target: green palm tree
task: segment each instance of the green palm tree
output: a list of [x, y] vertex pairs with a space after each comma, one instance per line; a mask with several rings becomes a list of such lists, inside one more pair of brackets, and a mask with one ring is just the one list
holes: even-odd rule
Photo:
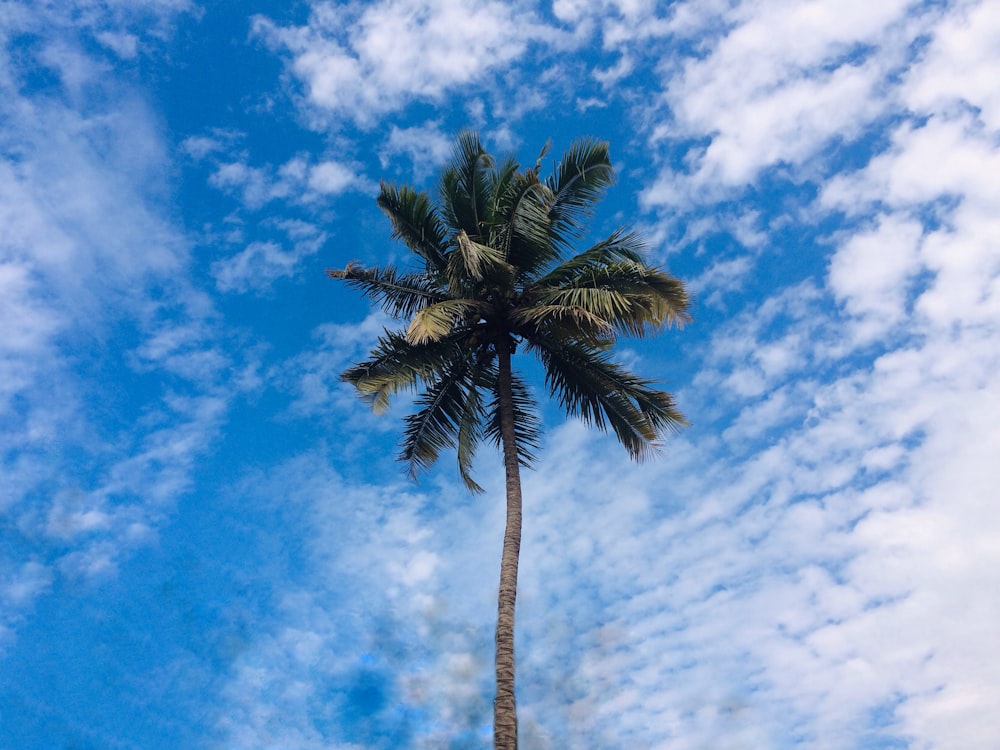
[[513, 750], [517, 745], [514, 675], [514, 616], [522, 514], [520, 466], [530, 466], [539, 443], [539, 422], [531, 390], [511, 366], [516, 350], [533, 353], [543, 365], [548, 389], [566, 411], [603, 430], [610, 427], [633, 459], [646, 456], [664, 435], [686, 424], [670, 395], [611, 360], [611, 349], [619, 335], [642, 337], [663, 327], [688, 321], [688, 297], [681, 281], [643, 262], [642, 243], [634, 233], [620, 230], [581, 252], [573, 251], [592, 209], [615, 178], [606, 143], [590, 140], [576, 141], [546, 180], [537, 176], [545, 149], [533, 168], [521, 169], [512, 157], [496, 163], [473, 132], [458, 137], [451, 163], [443, 171], [437, 205], [425, 193], [383, 182], [376, 202], [391, 221], [393, 234], [416, 255], [413, 270], [355, 265], [326, 273], [362, 291], [392, 316], [410, 321], [405, 331], [385, 331], [367, 360], [342, 373], [379, 413], [387, 408], [390, 396], [402, 390], [419, 390], [416, 412], [407, 417], [400, 456], [413, 475], [433, 464], [443, 449], [456, 448], [460, 475], [472, 492], [483, 491], [470, 475], [474, 454], [484, 440], [500, 445], [505, 470], [507, 509], [500, 578], [496, 638], [495, 748]]

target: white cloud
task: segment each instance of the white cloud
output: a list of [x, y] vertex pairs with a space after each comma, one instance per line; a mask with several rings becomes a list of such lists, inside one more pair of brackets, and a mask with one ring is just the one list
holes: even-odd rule
[[593, 108], [602, 109], [608, 106], [605, 100], [594, 97], [584, 99], [580, 98], [577, 99], [575, 104], [577, 111], [582, 113]]
[[[240, 492], [290, 508], [302, 523], [310, 567], [302, 586], [287, 590], [274, 620], [258, 624], [253, 639], [233, 666], [221, 695], [218, 725], [228, 744], [298, 748], [350, 747], [350, 740], [365, 734], [367, 744], [378, 742], [395, 747], [433, 748], [477, 726], [482, 712], [481, 688], [489, 669], [476, 645], [480, 634], [466, 627], [452, 628], [452, 622], [489, 598], [482, 586], [472, 591], [450, 585], [482, 570], [474, 554], [456, 563], [456, 553], [466, 555], [466, 546], [431, 530], [420, 516], [429, 499], [400, 478], [376, 489], [351, 483], [333, 472], [321, 454], [301, 456], [248, 483]], [[373, 697], [364, 718], [345, 697], [359, 690]], [[408, 707], [433, 710], [434, 722], [413, 719]], [[480, 523], [464, 513], [458, 522], [474, 536]], [[441, 488], [459, 508], [465, 495], [456, 488]], [[354, 604], [344, 609], [341, 598], [349, 590]], [[471, 592], [475, 605], [464, 597]]]
[[209, 183], [216, 188], [241, 192], [242, 202], [248, 207], [252, 209], [260, 208], [270, 200], [287, 196], [286, 186], [275, 182], [263, 169], [251, 167], [243, 162], [228, 162], [220, 165], [209, 179]]
[[294, 251], [285, 251], [275, 242], [252, 242], [241, 252], [228, 258], [213, 263], [212, 268], [219, 290], [225, 292], [233, 291], [245, 292], [255, 288], [267, 288], [274, 280], [293, 275], [296, 271], [302, 254]]
[[[39, 34], [39, 39], [46, 41], [56, 40], [60, 43], [81, 41], [89, 36], [124, 60], [132, 60], [146, 41], [155, 43], [169, 36], [172, 27], [179, 15], [199, 11], [191, 0], [109, 0], [99, 3], [88, 0], [70, 0], [42, 3], [20, 0], [12, 0], [4, 6], [5, 29], [14, 32], [22, 31]], [[77, 62], [90, 66], [97, 61], [78, 57]]]
[[631, 66], [632, 62], [628, 53], [641, 53], [641, 47], [652, 37], [666, 36], [672, 28], [670, 21], [658, 13], [661, 5], [653, 0], [603, 0], [599, 2], [582, 2], [578, 0], [557, 0], [552, 7], [553, 13], [559, 20], [572, 26], [575, 37], [584, 39], [596, 31], [600, 34], [604, 48], [622, 52], [623, 56], [616, 66], [620, 74], [604, 77], [603, 83], [611, 83], [621, 77], [622, 68]]
[[413, 101], [435, 101], [457, 88], [478, 81], [491, 71], [501, 71], [523, 55], [529, 43], [545, 33], [537, 24], [530, 8], [487, 0], [464, 2], [457, 0], [383, 0], [374, 4], [314, 2], [308, 27], [280, 27], [264, 17], [255, 18], [254, 30], [271, 44], [292, 54], [291, 70], [305, 85], [307, 102], [334, 117], [345, 117], [362, 126], [372, 126], [375, 116], [400, 109]]
[[[0, 265], [0, 319], [19, 323], [9, 328], [3, 344], [5, 367], [14, 367], [15, 356], [42, 350], [46, 347], [46, 343], [61, 326], [59, 316], [52, 310], [38, 303], [35, 293], [35, 286], [28, 268], [18, 263], [10, 262]], [[5, 391], [9, 388], [16, 387], [20, 379], [8, 370], [7, 377], [0, 378]]]
[[994, 76], [1000, 43], [1000, 19], [988, 2], [960, 2], [933, 30], [932, 39], [919, 67], [909, 73], [903, 85], [903, 94], [908, 103], [916, 109], [926, 111], [949, 111], [956, 104], [970, 105], [976, 109], [979, 117], [987, 128], [1000, 129], [1000, 92], [995, 84]]
[[36, 598], [40, 591], [48, 589], [52, 582], [52, 575], [50, 570], [42, 564], [35, 562], [26, 562], [16, 571], [4, 571], [7, 573], [0, 587], [0, 601], [16, 606], [31, 602]]
[[237, 193], [245, 207], [255, 211], [274, 200], [288, 200], [293, 202], [308, 203], [328, 199], [352, 189], [369, 190], [367, 181], [359, 175], [354, 167], [334, 160], [323, 160], [313, 164], [307, 157], [297, 156], [290, 159], [276, 169], [272, 166], [258, 167], [251, 166], [244, 161], [222, 162], [209, 178], [209, 184], [221, 190]]
[[[865, 722], [873, 709], [900, 704], [887, 733], [921, 738], [932, 748], [986, 742], [997, 729], [989, 704], [996, 667], [980, 654], [998, 612], [979, 595], [997, 585], [993, 558], [1000, 517], [992, 508], [987, 453], [995, 426], [986, 424], [1000, 390], [993, 368], [998, 357], [994, 332], [993, 347], [960, 345], [946, 368], [939, 364], [953, 345], [943, 337], [817, 389], [812, 395], [802, 382], [793, 401], [780, 388], [760, 400], [740, 399], [747, 407], [726, 435], [757, 452], [749, 463], [705, 462], [707, 445], [675, 444], [668, 462], [624, 472], [605, 459], [582, 430], [566, 428], [545, 457], [545, 472], [530, 475], [525, 493], [536, 513], [526, 519], [524, 600], [551, 589], [556, 598], [539, 600], [520, 620], [534, 636], [538, 665], [563, 662], [567, 652], [531, 614], [549, 623], [558, 611], [584, 612], [605, 601], [591, 633], [614, 633], [614, 647], [605, 650], [588, 640], [584, 690], [573, 738], [604, 737], [614, 747], [625, 736], [644, 746], [722, 746], [743, 735], [767, 747], [790, 747], [795, 733], [817, 747], [855, 747], [869, 730]], [[877, 453], [880, 466], [904, 464], [895, 479], [867, 477], [857, 458]], [[752, 430], [774, 424], [773, 413], [784, 427], [766, 451]], [[752, 351], [769, 346], [771, 334], [762, 329], [746, 348]], [[574, 556], [567, 540], [593, 540]], [[812, 326], [812, 312], [795, 319], [791, 327]], [[919, 431], [927, 436], [914, 447], [904, 446]], [[734, 374], [746, 365], [735, 359]]]
[[689, 289], [709, 304], [720, 304], [722, 292], [738, 290], [742, 287], [742, 283], [753, 267], [753, 260], [747, 257], [743, 256], [732, 259], [716, 261], [705, 271], [687, 284]]
[[185, 139], [180, 143], [180, 149], [196, 160], [200, 160], [209, 154], [222, 148], [222, 144], [217, 139], [204, 136], [192, 136]]
[[[888, 78], [904, 64], [908, 47], [924, 28], [918, 21], [906, 18], [907, 0], [880, 3], [877, 9], [857, 0], [848, 3], [815, 0], [807, 3], [741, 3], [729, 8], [716, 22], [724, 33], [710, 42], [707, 54], [675, 64], [664, 62], [666, 104], [670, 109], [670, 119], [656, 128], [655, 138], [708, 138], [707, 145], [689, 149], [685, 169], [666, 169], [643, 196], [648, 205], [690, 205], [692, 201], [715, 201], [754, 182], [762, 169], [786, 164], [809, 173], [820, 165], [810, 163], [825, 146], [837, 140], [852, 142], [893, 103]], [[682, 32], [690, 23], [677, 21], [674, 32]], [[685, 5], [677, 10], [677, 18], [687, 18]]]
[[138, 37], [130, 33], [114, 32], [106, 31], [97, 33], [97, 38], [102, 44], [110, 49], [123, 59], [131, 60], [137, 56], [138, 46]]
[[884, 217], [872, 230], [855, 234], [833, 255], [829, 272], [829, 282], [832, 291], [845, 305], [848, 312], [861, 319], [855, 326], [856, 333], [862, 341], [870, 341], [882, 336], [906, 317], [909, 292], [914, 277], [922, 269], [917, 257], [923, 229], [919, 223], [895, 217]]
[[[835, 177], [823, 188], [822, 201], [825, 206], [841, 209], [850, 214], [868, 210], [872, 203], [882, 201], [899, 208], [918, 208], [927, 203], [962, 196], [967, 204], [979, 204], [980, 211], [994, 204], [1000, 191], [991, 175], [1000, 165], [1000, 157], [993, 145], [991, 134], [982, 130], [966, 112], [954, 118], [934, 112], [923, 125], [903, 123], [892, 134], [892, 147], [876, 157], [859, 172]], [[928, 164], [935, 164], [935, 170], [926, 169]]]
[[[317, 253], [326, 241], [328, 235], [313, 225], [300, 221], [285, 221], [274, 223], [275, 227], [286, 236], [283, 245], [272, 241], [253, 241], [238, 253], [214, 262], [210, 268], [219, 291], [244, 293], [251, 291], [261, 292], [270, 288], [276, 280], [296, 276], [301, 270], [304, 261]], [[326, 175], [319, 179], [337, 180], [336, 176]]]
[[[831, 355], [825, 348], [830, 337], [822, 311], [823, 294], [809, 282], [783, 290], [754, 309], [742, 311], [721, 327], [704, 356], [703, 368], [694, 381], [697, 392], [713, 394], [707, 399], [706, 407], [712, 409], [729, 398], [729, 393], [733, 391], [744, 397], [759, 395], [779, 385], [791, 373], [803, 373], [805, 369], [825, 362]], [[759, 343], [766, 336], [766, 344]]]
[[438, 169], [450, 157], [453, 146], [453, 138], [440, 130], [440, 123], [430, 122], [423, 125], [406, 128], [392, 127], [387, 141], [379, 156], [383, 168], [388, 167], [392, 156], [404, 154], [411, 159], [413, 179], [419, 181]]
[[58, 75], [65, 91], [74, 99], [79, 99], [100, 77], [108, 75], [110, 71], [108, 66], [96, 61], [85, 53], [77, 46], [60, 39], [48, 43], [41, 50], [38, 56], [38, 61]]
[[307, 182], [309, 188], [317, 194], [326, 195], [334, 195], [343, 192], [358, 181], [354, 171], [343, 165], [333, 161], [323, 161], [312, 167], [309, 171]]
[[[939, 332], [955, 327], [985, 326], [990, 332], [1000, 310], [996, 279], [1000, 269], [996, 248], [1000, 230], [996, 217], [1000, 203], [1000, 189], [991, 175], [1000, 169], [1000, 152], [996, 147], [996, 134], [988, 125], [994, 92], [974, 85], [1000, 63], [1000, 54], [991, 45], [993, 30], [987, 21], [983, 34], [968, 33], [967, 20], [980, 12], [974, 8], [960, 7], [940, 21], [926, 55], [907, 72], [903, 89], [905, 101], [919, 120], [904, 122], [893, 131], [889, 148], [856, 172], [830, 180], [821, 194], [821, 205], [856, 216], [878, 205], [893, 213], [890, 223], [900, 226], [918, 219], [931, 223], [913, 257], [905, 258], [896, 242], [875, 255], [883, 265], [896, 267], [893, 275], [926, 273], [930, 275], [914, 304], [914, 310]], [[940, 74], [968, 61], [970, 87], [956, 89], [956, 96], [962, 96], [966, 106], [955, 110], [953, 97], [934, 94]], [[834, 260], [835, 265], [850, 253], [850, 247], [843, 248]], [[950, 41], [956, 33], [966, 41], [962, 46]]]
[[35, 600], [51, 588], [54, 577], [51, 567], [36, 561], [29, 561], [19, 564], [6, 564], [0, 578], [0, 653], [13, 642], [16, 636], [15, 627], [31, 608]]

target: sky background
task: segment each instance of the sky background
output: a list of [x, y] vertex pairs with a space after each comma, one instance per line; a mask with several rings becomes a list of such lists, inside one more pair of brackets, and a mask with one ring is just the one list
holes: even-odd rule
[[[619, 349], [622, 360], [672, 391], [692, 424], [654, 461], [633, 465], [615, 441], [544, 407], [546, 434], [536, 470], [527, 473], [517, 635], [522, 748], [656, 748], [660, 750], [990, 748], [1000, 743], [1000, 505], [1000, 8], [991, 1], [828, 0], [548, 1], [4, 0], [0, 19], [0, 747], [18, 750], [228, 748], [373, 750], [489, 747], [494, 623], [504, 501], [500, 457], [484, 449], [475, 468], [486, 495], [470, 497], [449, 454], [415, 483], [394, 459], [407, 399], [377, 418], [337, 378], [391, 323], [323, 269], [408, 260], [373, 201], [380, 177], [432, 190], [458, 130], [477, 128], [491, 151], [531, 163], [549, 138], [553, 160], [579, 135], [607, 139], [620, 178], [592, 222], [593, 237], [630, 224], [648, 240], [650, 259], [686, 280], [697, 297], [689, 327]], [[538, 389], [537, 367], [521, 363]]]

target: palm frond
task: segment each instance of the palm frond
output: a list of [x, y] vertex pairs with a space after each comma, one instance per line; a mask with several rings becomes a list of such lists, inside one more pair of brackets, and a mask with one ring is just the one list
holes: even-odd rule
[[326, 273], [329, 277], [345, 281], [347, 285], [360, 290], [365, 296], [378, 304], [389, 315], [396, 318], [410, 316], [423, 307], [448, 299], [448, 297], [428, 275], [423, 273], [401, 274], [393, 266], [367, 268], [351, 262], [344, 270], [327, 269]]
[[450, 287], [456, 292], [466, 286], [468, 280], [480, 282], [489, 277], [499, 280], [506, 279], [513, 280], [514, 270], [505, 260], [503, 252], [491, 246], [472, 241], [463, 229], [456, 237], [457, 248], [450, 253], [448, 261], [448, 275]]
[[[502, 224], [505, 218], [505, 198], [516, 176], [519, 165], [514, 156], [509, 156], [489, 172], [489, 193], [491, 200], [486, 218], [486, 222], [491, 228]], [[491, 235], [491, 244], [494, 239]]]
[[687, 424], [668, 393], [651, 388], [652, 382], [636, 376], [610, 360], [606, 352], [579, 342], [542, 337], [528, 343], [537, 353], [545, 368], [547, 386], [566, 411], [603, 431], [610, 427], [633, 459], [641, 459], [657, 448], [659, 439]]
[[406, 339], [410, 344], [419, 345], [439, 340], [455, 332], [461, 326], [463, 321], [471, 317], [478, 319], [488, 308], [487, 304], [477, 300], [463, 299], [450, 299], [422, 308], [415, 313], [406, 332]]
[[582, 235], [586, 219], [590, 216], [596, 203], [615, 179], [615, 173], [610, 161], [608, 143], [590, 139], [583, 139], [575, 142], [565, 154], [559, 163], [554, 174], [546, 182], [553, 195], [549, 210], [552, 226], [552, 237], [557, 243], [565, 244]]
[[341, 380], [353, 384], [376, 413], [384, 412], [388, 408], [390, 397], [401, 391], [415, 389], [422, 382], [430, 382], [449, 369], [462, 354], [462, 347], [453, 340], [436, 341], [420, 346], [415, 346], [408, 342], [403, 334], [397, 331], [385, 331], [371, 352], [368, 359], [349, 368], [342, 373]]
[[487, 216], [491, 199], [489, 173], [493, 165], [492, 157], [486, 152], [476, 134], [467, 130], [459, 135], [453, 154], [451, 165], [442, 173], [441, 190], [442, 208], [451, 226], [456, 229], [463, 229], [472, 237], [480, 237], [482, 224]]
[[575, 338], [583, 338], [597, 340], [603, 340], [613, 333], [614, 327], [607, 317], [582, 306], [557, 302], [553, 304], [541, 304], [516, 308], [510, 316], [519, 330], [523, 330], [530, 338], [537, 332], [545, 331]]
[[577, 278], [587, 269], [604, 266], [616, 262], [626, 260], [638, 263], [644, 263], [645, 244], [636, 233], [618, 229], [608, 237], [585, 250], [575, 255], [550, 271], [534, 283], [539, 286], [562, 286]]
[[441, 450], [458, 447], [460, 474], [470, 490], [481, 492], [482, 488], [471, 478], [470, 471], [475, 449], [482, 437], [484, 417], [480, 395], [475, 383], [475, 358], [467, 356], [459, 360], [424, 392], [417, 401], [421, 408], [405, 418], [406, 425], [399, 458], [408, 464], [411, 476], [430, 467], [437, 459]]
[[467, 488], [473, 493], [480, 494], [484, 492], [484, 488], [473, 479], [471, 471], [475, 454], [483, 436], [485, 413], [479, 388], [474, 386], [467, 389], [465, 396], [456, 442], [456, 451], [460, 475]]
[[565, 271], [560, 286], [544, 286], [540, 283], [526, 291], [526, 295], [541, 305], [563, 305], [583, 308], [608, 321], [617, 332], [641, 338], [665, 326], [682, 324], [690, 320], [688, 309], [689, 300], [683, 283], [664, 272], [630, 260], [624, 260], [604, 265], [596, 262]]
[[536, 158], [535, 164], [532, 171], [537, 175], [540, 171], [543, 159], [548, 154], [551, 149], [552, 143], [551, 139], [547, 139]]
[[435, 207], [426, 193], [418, 192], [407, 186], [399, 187], [381, 180], [377, 204], [389, 219], [392, 227], [392, 236], [400, 240], [412, 251], [425, 260], [430, 270], [443, 271], [447, 244], [447, 231]]
[[645, 267], [643, 281], [649, 290], [655, 306], [654, 315], [665, 324], [681, 326], [692, 320], [689, 310], [691, 299], [683, 282], [662, 270]]
[[517, 175], [504, 198], [505, 208], [504, 222], [499, 227], [500, 238], [496, 244], [504, 248], [508, 262], [518, 270], [518, 277], [530, 278], [559, 257], [560, 247], [551, 241], [551, 222], [549, 211], [552, 196], [548, 187], [537, 179], [532, 172]]
[[[526, 467], [532, 467], [541, 439], [541, 425], [537, 413], [537, 405], [524, 381], [516, 373], [512, 373], [512, 386], [515, 440], [519, 463]], [[501, 440], [499, 397], [496, 391], [497, 378], [494, 370], [491, 382], [493, 398], [488, 409], [490, 419], [486, 426], [485, 437], [499, 447]]]

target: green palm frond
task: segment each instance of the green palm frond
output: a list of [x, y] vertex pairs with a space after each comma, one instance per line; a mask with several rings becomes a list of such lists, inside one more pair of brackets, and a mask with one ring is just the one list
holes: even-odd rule
[[388, 314], [393, 317], [408, 317], [423, 307], [448, 299], [447, 295], [441, 292], [436, 283], [425, 274], [401, 274], [392, 266], [365, 268], [351, 262], [344, 270], [327, 269], [326, 274], [331, 278], [343, 280], [350, 286], [358, 289], [367, 297], [378, 304]]
[[590, 139], [581, 139], [572, 144], [559, 163], [554, 174], [546, 182], [553, 195], [549, 210], [552, 225], [552, 236], [557, 244], [567, 244], [581, 236], [585, 223], [606, 189], [614, 182], [615, 173], [610, 161], [608, 143]]
[[444, 269], [447, 244], [447, 231], [435, 207], [426, 193], [418, 192], [407, 186], [398, 187], [381, 180], [377, 204], [389, 219], [392, 227], [392, 236], [400, 240], [414, 253], [425, 260], [429, 268], [440, 272]]
[[[477, 300], [463, 299], [450, 299], [419, 309], [414, 315], [406, 332], [406, 339], [410, 344], [419, 345], [439, 340], [463, 327], [463, 320], [471, 319], [473, 324], [490, 309], [487, 304]], [[465, 324], [464, 328], [468, 328], [470, 324]]]
[[406, 425], [399, 458], [408, 465], [411, 476], [430, 467], [437, 459], [441, 450], [457, 447], [460, 473], [467, 487], [474, 492], [483, 492], [482, 487], [471, 478], [471, 466], [477, 447], [483, 436], [485, 416], [477, 383], [477, 372], [482, 368], [473, 357], [466, 356], [457, 361], [435, 382], [430, 385], [416, 402], [422, 408], [405, 418]]
[[692, 321], [689, 310], [691, 299], [684, 284], [678, 279], [663, 271], [646, 267], [644, 271], [645, 275], [643, 280], [652, 293], [655, 308], [654, 313], [658, 320], [662, 320], [665, 324], [681, 326]]
[[[515, 441], [519, 462], [522, 466], [529, 467], [533, 465], [541, 440], [541, 424], [537, 415], [537, 405], [524, 381], [515, 372], [512, 376], [513, 407], [514, 415]], [[495, 387], [496, 379], [494, 374], [493, 380], [494, 388], [493, 399], [488, 410], [490, 416], [484, 436], [495, 445], [500, 446], [501, 434], [499, 399]]]
[[442, 174], [441, 187], [442, 208], [451, 227], [456, 230], [463, 229], [472, 237], [476, 238], [480, 236], [482, 225], [488, 214], [491, 199], [489, 173], [493, 166], [493, 158], [484, 150], [477, 134], [468, 131], [459, 134], [450, 165]]
[[605, 266], [612, 263], [626, 260], [642, 264], [644, 260], [645, 244], [636, 233], [619, 229], [603, 240], [567, 260], [536, 281], [534, 285], [556, 287], [568, 284], [590, 268]]
[[[519, 167], [517, 160], [512, 156], [507, 157], [488, 174], [489, 186], [489, 194], [491, 198], [486, 219], [487, 224], [492, 227], [503, 224], [506, 214], [505, 208], [506, 204], [504, 198], [517, 175]], [[495, 239], [491, 237], [491, 242]]]
[[551, 241], [551, 222], [549, 211], [552, 196], [548, 187], [537, 179], [533, 172], [515, 176], [502, 199], [504, 221], [498, 225], [496, 243], [502, 248], [509, 263], [517, 269], [519, 278], [529, 278], [559, 257], [560, 248]]
[[563, 305], [583, 308], [608, 321], [619, 334], [641, 337], [668, 325], [681, 325], [689, 321], [688, 307], [690, 302], [683, 284], [665, 272], [648, 266], [633, 256], [638, 247], [630, 235], [613, 236], [607, 241], [599, 244], [562, 264], [526, 290], [524, 296], [539, 305]]
[[634, 375], [610, 360], [605, 351], [577, 342], [542, 337], [529, 344], [537, 353], [545, 368], [547, 386], [565, 410], [602, 430], [610, 427], [633, 458], [641, 459], [657, 448], [659, 439], [687, 424], [670, 395], [651, 387], [654, 383]]
[[[465, 397], [456, 442], [457, 459], [460, 475], [467, 488], [473, 493], [480, 494], [484, 492], [484, 488], [473, 479], [471, 472], [474, 458], [479, 444], [482, 440], [486, 415], [482, 402], [482, 397], [478, 387], [473, 386], [466, 390]], [[473, 381], [477, 380], [473, 375]]]
[[350, 367], [342, 373], [341, 380], [353, 384], [376, 413], [384, 412], [388, 408], [390, 397], [401, 391], [415, 389], [422, 383], [431, 382], [449, 369], [462, 355], [461, 346], [454, 340], [435, 341], [421, 346], [413, 346], [402, 333], [385, 331], [367, 360]]
[[631, 260], [623, 260], [608, 264], [592, 263], [565, 270], [558, 286], [535, 285], [526, 293], [541, 305], [563, 305], [583, 308], [609, 322], [617, 332], [641, 338], [667, 325], [681, 325], [691, 319], [687, 311], [689, 302], [683, 283], [665, 273]]

